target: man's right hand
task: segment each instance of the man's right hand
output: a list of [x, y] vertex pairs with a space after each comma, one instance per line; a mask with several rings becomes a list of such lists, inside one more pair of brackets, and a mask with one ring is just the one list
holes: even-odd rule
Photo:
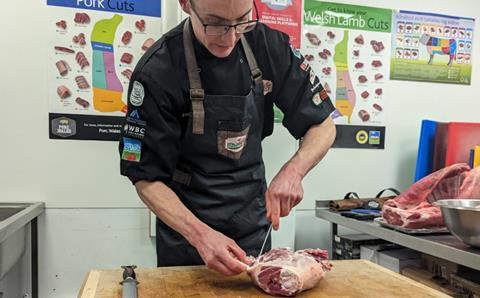
[[239, 274], [246, 270], [247, 268], [252, 262], [246, 255], [246, 254], [235, 242], [235, 241], [227, 237], [221, 233], [210, 228], [191, 244], [197, 249], [197, 250], [208, 268], [227, 276], [231, 276]]

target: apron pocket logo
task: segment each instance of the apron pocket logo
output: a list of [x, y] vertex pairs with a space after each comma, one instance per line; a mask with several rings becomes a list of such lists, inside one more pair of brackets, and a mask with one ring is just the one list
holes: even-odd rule
[[249, 124], [246, 128], [240, 131], [222, 130], [218, 130], [217, 135], [217, 149], [220, 154], [233, 159], [238, 160], [241, 156], [247, 144], [247, 139], [250, 126]]

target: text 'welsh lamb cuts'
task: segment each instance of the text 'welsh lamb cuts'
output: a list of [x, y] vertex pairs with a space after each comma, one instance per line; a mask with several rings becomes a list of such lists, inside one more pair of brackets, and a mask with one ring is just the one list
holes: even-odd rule
[[439, 207], [433, 205], [433, 202], [444, 199], [471, 199], [480, 198], [480, 166], [470, 171], [470, 167], [464, 163], [460, 163], [446, 167], [431, 174], [418, 181], [401, 194], [393, 199], [386, 201], [382, 210], [382, 217], [390, 224], [404, 227], [405, 228], [417, 229], [444, 226], [442, 215]]
[[326, 272], [331, 270], [332, 265], [328, 262], [328, 252], [320, 249], [305, 249], [294, 252], [288, 248], [276, 248], [259, 257], [252, 266], [248, 268], [248, 273], [254, 283], [267, 293], [274, 295], [293, 296], [301, 292], [315, 287], [324, 277]]

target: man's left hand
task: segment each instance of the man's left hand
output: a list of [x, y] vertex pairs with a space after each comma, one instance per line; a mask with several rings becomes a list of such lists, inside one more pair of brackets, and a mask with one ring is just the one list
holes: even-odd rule
[[288, 216], [292, 208], [296, 206], [303, 199], [302, 175], [287, 163], [274, 178], [270, 184], [265, 194], [267, 213], [267, 218], [271, 221], [274, 230], [278, 230], [280, 217]]

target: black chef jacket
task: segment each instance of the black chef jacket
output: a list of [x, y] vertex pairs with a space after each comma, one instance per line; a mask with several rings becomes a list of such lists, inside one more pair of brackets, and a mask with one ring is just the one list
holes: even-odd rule
[[[126, 120], [119, 147], [121, 158], [121, 174], [130, 178], [134, 183], [140, 180], [161, 181], [169, 185], [180, 153], [181, 138], [186, 126], [186, 116], [191, 110], [191, 103], [189, 97], [189, 85], [183, 46], [183, 21], [157, 41], [143, 56], [138, 63], [132, 75], [128, 93], [128, 110]], [[265, 87], [265, 120], [263, 136], [271, 134], [273, 130], [273, 103], [280, 109], [284, 114], [283, 124], [295, 139], [301, 138], [311, 126], [323, 122], [335, 109], [318, 79], [302, 55], [290, 45], [288, 36], [259, 22], [254, 30], [245, 34], [254, 54], [263, 77]], [[247, 95], [252, 85], [250, 70], [240, 42], [238, 42], [231, 54], [225, 58], [218, 58], [213, 55], [194, 37], [193, 43], [200, 70], [201, 82], [206, 94], [219, 95]]]

